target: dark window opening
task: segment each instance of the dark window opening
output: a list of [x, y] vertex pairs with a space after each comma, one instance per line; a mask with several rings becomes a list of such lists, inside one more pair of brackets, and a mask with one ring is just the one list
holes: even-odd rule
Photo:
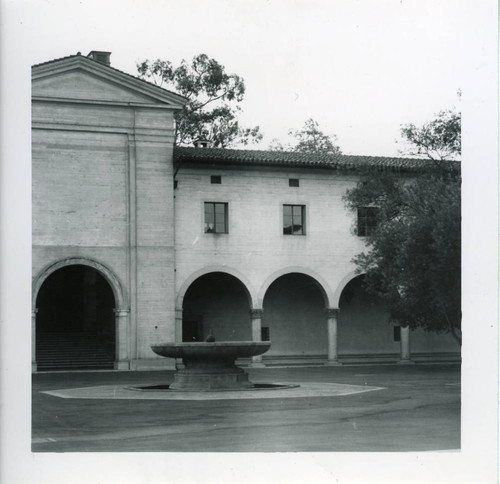
[[401, 340], [401, 327], [399, 326], [394, 326], [393, 328], [393, 332], [394, 342], [400, 342]]
[[262, 327], [261, 330], [261, 341], [270, 341], [270, 328], [268, 327]]
[[289, 180], [289, 187], [299, 187], [299, 179], [292, 178], [290, 179]]
[[362, 237], [372, 235], [374, 231], [377, 226], [378, 218], [378, 213], [379, 209], [376, 207], [358, 207], [357, 212], [357, 235]]
[[205, 202], [205, 233], [228, 233], [228, 203]]
[[211, 184], [221, 184], [221, 176], [216, 176], [212, 175], [210, 179], [211, 179]]
[[283, 234], [290, 235], [305, 235], [305, 205], [283, 205]]

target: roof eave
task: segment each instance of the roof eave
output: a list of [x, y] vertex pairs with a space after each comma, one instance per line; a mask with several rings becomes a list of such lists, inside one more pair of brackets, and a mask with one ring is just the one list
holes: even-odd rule
[[389, 171], [401, 173], [413, 173], [426, 171], [425, 167], [390, 166], [392, 165], [363, 165], [335, 163], [308, 163], [265, 160], [238, 160], [230, 159], [226, 160], [222, 159], [210, 159], [194, 158], [186, 156], [175, 156], [176, 161], [182, 163], [187, 163], [203, 167], [225, 166], [244, 167], [261, 167], [265, 166], [279, 168], [316, 169], [321, 169], [335, 171], [351, 172], [370, 171]]

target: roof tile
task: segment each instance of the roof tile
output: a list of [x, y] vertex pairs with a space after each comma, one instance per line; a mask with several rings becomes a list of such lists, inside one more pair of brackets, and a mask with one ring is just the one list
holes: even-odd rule
[[[176, 147], [174, 153], [176, 160], [197, 163], [255, 165], [282, 166], [290, 166], [350, 170], [358, 170], [362, 168], [371, 168], [395, 171], [424, 171], [435, 167], [434, 161], [426, 159], [371, 156], [341, 155], [276, 151], [247, 150], [215, 148]], [[451, 170], [460, 170], [460, 163], [454, 161], [445, 161]]]

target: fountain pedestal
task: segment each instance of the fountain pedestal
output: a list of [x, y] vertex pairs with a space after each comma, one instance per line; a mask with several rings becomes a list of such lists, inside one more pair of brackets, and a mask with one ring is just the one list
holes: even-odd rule
[[174, 382], [168, 387], [173, 390], [192, 391], [210, 391], [239, 390], [253, 387], [253, 383], [249, 381], [247, 373], [242, 369], [236, 366], [235, 362], [237, 358], [244, 358], [263, 354], [270, 348], [271, 342], [198, 342], [194, 343], [169, 343], [151, 346], [152, 350], [160, 356], [174, 358], [182, 358], [185, 368], [178, 370], [174, 373]]

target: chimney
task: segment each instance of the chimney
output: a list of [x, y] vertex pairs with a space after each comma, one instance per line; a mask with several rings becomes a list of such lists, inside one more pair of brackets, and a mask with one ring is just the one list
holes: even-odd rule
[[86, 56], [89, 58], [93, 59], [93, 60], [105, 65], [110, 66], [110, 58], [111, 52], [99, 51], [92, 51]]
[[193, 141], [194, 145], [197, 148], [208, 148], [212, 147], [212, 142], [206, 139], [200, 138]]

